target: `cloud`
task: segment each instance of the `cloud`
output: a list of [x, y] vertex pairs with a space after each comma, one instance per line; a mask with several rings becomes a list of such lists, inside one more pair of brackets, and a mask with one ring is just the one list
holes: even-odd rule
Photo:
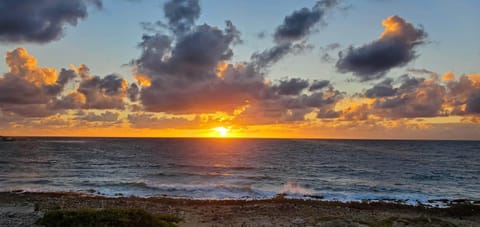
[[320, 90], [324, 88], [325, 88], [330, 85], [330, 81], [326, 80], [321, 80], [319, 81], [315, 80], [310, 86], [309, 91], [313, 91]]
[[308, 45], [305, 42], [293, 44], [291, 43], [284, 43], [276, 45], [270, 48], [264, 50], [260, 52], [256, 52], [252, 54], [251, 59], [252, 65], [254, 65], [257, 71], [262, 71], [276, 63], [288, 54], [291, 53], [295, 54], [299, 54], [306, 50], [311, 49], [313, 46]]
[[138, 85], [134, 83], [132, 83], [127, 90], [128, 98], [132, 101], [134, 102], [138, 100], [140, 93], [140, 89]]
[[392, 120], [402, 118], [420, 118], [446, 116], [450, 113], [444, 108], [446, 99], [450, 95], [448, 89], [439, 82], [438, 78], [428, 79], [411, 77], [407, 75], [404, 75], [395, 80], [388, 78], [376, 84], [371, 88], [367, 89], [363, 94], [369, 101], [360, 105], [349, 105], [355, 108], [346, 107], [348, 108], [342, 112], [346, 119], [360, 119], [367, 120], [370, 116], [375, 117], [379, 117]]
[[442, 80], [447, 81], [451, 81], [455, 79], [455, 76], [453, 72], [451, 71], [447, 71], [449, 72], [444, 73], [442, 77]]
[[5, 58], [10, 71], [6, 73], [0, 79], [0, 110], [14, 113], [28, 117], [33, 117], [50, 115], [57, 112], [50, 108], [56, 100], [56, 98], [64, 89], [65, 85], [75, 77], [75, 72], [71, 70], [62, 69], [59, 74], [54, 68], [46, 68], [38, 66], [35, 57], [31, 55], [23, 48], [18, 48], [12, 51], [8, 51]]
[[115, 74], [111, 74], [106, 76], [102, 78], [97, 76], [86, 77], [82, 79], [76, 92], [77, 92], [85, 97], [85, 102], [82, 108], [89, 109], [124, 109], [124, 100], [128, 86], [126, 80]]
[[197, 119], [192, 120], [182, 117], [163, 117], [157, 116], [152, 113], [137, 113], [133, 114], [130, 114], [126, 117], [132, 128], [141, 128], [156, 129], [179, 128], [198, 127], [198, 123]]
[[404, 75], [395, 80], [388, 78], [365, 90], [361, 96], [367, 102], [349, 103], [342, 109], [340, 118], [346, 120], [368, 120], [382, 118], [380, 119], [392, 120], [406, 118], [427, 118], [451, 116], [461, 116], [465, 119], [476, 119], [480, 114], [480, 80], [477, 79], [476, 74], [464, 75], [455, 80], [455, 75], [449, 75], [454, 79], [448, 80], [439, 79], [437, 73], [427, 70], [422, 70], [417, 73], [430, 74], [431, 79], [418, 78]]
[[165, 16], [168, 20], [168, 24], [171, 30], [175, 33], [180, 35], [185, 33], [190, 30], [193, 25], [194, 27], [194, 22], [199, 18], [201, 11], [200, 5], [198, 0], [170, 0], [164, 4], [164, 10]]
[[90, 112], [84, 114], [76, 117], [75, 120], [79, 120], [91, 122], [118, 122], [119, 120], [119, 115], [120, 114], [109, 111], [105, 111], [107, 112], [100, 113], [98, 114]]
[[[133, 61], [137, 74], [143, 76], [137, 76], [137, 81], [149, 81], [141, 86], [140, 99], [145, 109], [149, 111], [162, 112], [193, 112], [198, 113], [204, 111], [226, 111], [242, 105], [250, 97], [249, 93], [257, 87], [263, 85], [263, 78], [256, 77], [249, 66], [242, 64], [233, 65], [224, 63], [234, 55], [231, 46], [240, 40], [239, 33], [231, 22], [227, 21], [225, 30], [204, 24], [191, 29], [191, 31], [181, 36], [170, 37], [165, 35], [157, 34], [146, 36], [140, 46], [143, 50], [139, 59]], [[221, 79], [217, 76], [219, 72], [223, 75]], [[217, 66], [223, 66], [222, 70], [218, 70]], [[172, 45], [172, 40], [175, 40], [175, 45]]]
[[322, 21], [326, 12], [338, 4], [338, 0], [323, 0], [317, 2], [311, 9], [307, 8], [303, 8], [299, 10], [294, 11], [291, 15], [286, 16], [282, 24], [276, 28], [274, 35], [274, 40], [278, 43], [291, 42], [300, 40], [304, 38], [310, 34], [315, 25]]
[[330, 52], [334, 51], [340, 48], [342, 46], [338, 43], [331, 43], [323, 47], [320, 47], [321, 59], [324, 63], [325, 62], [331, 63], [335, 61], [334, 58], [335, 57], [332, 57]]
[[[61, 69], [59, 73], [54, 68], [38, 67], [36, 58], [28, 53], [24, 48], [19, 48], [7, 52], [5, 59], [10, 71], [6, 73], [0, 78], [0, 109], [4, 112], [12, 113], [26, 117], [42, 117], [56, 114], [66, 110], [75, 109], [125, 109], [127, 94], [134, 102], [138, 91], [135, 83], [128, 87], [126, 80], [117, 75], [113, 74], [102, 77], [90, 75], [88, 67], [84, 65], [70, 69]], [[69, 83], [74, 85], [75, 80], [80, 76], [78, 86], [66, 93], [65, 88]]]
[[374, 105], [379, 115], [386, 116], [392, 118], [410, 118], [443, 116], [442, 107], [446, 93], [445, 87], [439, 84], [434, 80], [426, 80], [409, 77], [405, 75], [401, 79], [401, 84], [396, 91], [394, 95], [381, 99], [377, 99]]
[[480, 87], [472, 91], [468, 97], [466, 103], [466, 112], [472, 114], [480, 114]]
[[280, 95], [298, 95], [305, 89], [309, 86], [309, 82], [306, 80], [298, 78], [291, 78], [293, 79], [279, 81], [279, 84], [274, 87], [275, 91], [276, 89], [278, 93]]
[[449, 89], [449, 93], [447, 103], [450, 108], [452, 108], [452, 113], [458, 115], [471, 115], [480, 114], [480, 80], [477, 78], [479, 74], [473, 74], [469, 75], [463, 75], [457, 80], [452, 80], [448, 81], [447, 86]]
[[71, 109], [79, 109], [85, 106], [86, 100], [86, 96], [81, 93], [75, 91], [71, 91], [70, 93], [56, 100], [53, 105], [53, 108], [58, 110]]
[[[338, 116], [339, 113], [334, 109], [336, 104], [344, 97], [344, 93], [334, 89], [333, 87], [321, 92], [308, 92], [304, 91], [294, 95], [285, 94], [285, 92], [279, 92], [278, 85], [275, 84], [268, 88], [269, 93], [258, 99], [252, 101], [236, 118], [235, 122], [242, 124], [273, 124], [300, 121], [304, 121], [307, 114], [312, 113], [316, 113], [318, 118], [330, 118]], [[301, 81], [301, 79], [290, 79], [294, 81]]]
[[[241, 42], [240, 33], [230, 21], [226, 21], [225, 28], [221, 28], [207, 24], [195, 25], [195, 19], [200, 11], [197, 1], [168, 1], [164, 8], [170, 26], [174, 27], [173, 31], [181, 31], [168, 35], [156, 30], [153, 34], [145, 34], [139, 46], [142, 50], [140, 57], [132, 61], [135, 71], [135, 77], [139, 86], [140, 101], [146, 111], [173, 113], [199, 113], [223, 111], [230, 112], [243, 105], [265, 87], [264, 78], [254, 71], [253, 67], [247, 63], [229, 64], [233, 54], [232, 46]], [[134, 87], [130, 86], [133, 92]]]
[[[331, 115], [334, 104], [343, 96], [332, 88], [321, 92], [318, 92], [328, 86], [329, 82], [316, 82], [312, 88], [310, 81], [297, 78], [286, 79], [270, 83], [265, 78], [265, 70], [289, 53], [300, 53], [312, 47], [304, 41], [312, 31], [313, 27], [322, 21], [326, 12], [336, 6], [337, 1], [320, 1], [308, 11], [319, 16], [313, 21], [308, 21], [301, 29], [305, 29], [301, 34], [295, 35], [286, 30], [294, 31], [292, 20], [298, 17], [297, 13], [303, 10], [293, 12], [277, 29], [275, 45], [262, 51], [253, 53], [249, 62], [230, 63], [234, 54], [232, 47], [241, 42], [240, 33], [229, 20], [223, 29], [206, 24], [200, 25], [195, 25], [195, 14], [185, 13], [180, 13], [175, 21], [188, 21], [187, 26], [181, 26], [181, 32], [175, 32], [169, 35], [149, 28], [139, 46], [142, 50], [140, 57], [132, 61], [139, 90], [140, 100], [144, 111], [159, 112], [170, 114], [198, 114], [223, 112], [243, 120], [257, 123], [261, 121], [294, 121], [304, 119], [304, 115], [312, 111], [322, 111]], [[266, 117], [267, 115], [272, 117], [282, 115], [281, 119]], [[306, 91], [311, 86], [312, 90]]]
[[371, 88], [366, 90], [365, 95], [366, 97], [370, 98], [383, 97], [387, 97], [392, 96], [395, 94], [396, 94], [397, 89], [394, 89], [392, 85], [394, 79], [388, 78], [383, 81], [375, 85]]
[[64, 34], [65, 27], [68, 25], [75, 26], [79, 20], [85, 19], [88, 15], [88, 6], [92, 5], [98, 8], [102, 7], [102, 0], [71, 0], [67, 1], [61, 0], [29, 0], [25, 1], [11, 0], [3, 0], [0, 4], [0, 41], [7, 42], [28, 42], [45, 43], [60, 39]]
[[283, 23], [277, 27], [273, 37], [274, 37], [275, 45], [262, 51], [256, 52], [251, 56], [252, 65], [255, 65], [257, 71], [262, 71], [271, 66], [287, 55], [291, 53], [297, 54], [301, 53], [305, 50], [312, 49], [312, 45], [307, 43], [306, 40], [311, 33], [313, 28], [319, 23], [321, 22], [325, 23], [324, 18], [326, 13], [338, 5], [338, 0], [323, 0], [317, 2], [311, 9], [305, 8], [300, 9], [285, 17]]
[[404, 66], [417, 57], [416, 48], [419, 45], [424, 43], [427, 35], [425, 31], [421, 28], [417, 28], [402, 18], [397, 16], [391, 16], [381, 22], [385, 28], [380, 38], [368, 44], [358, 47], [350, 47], [343, 51], [339, 52], [339, 58], [336, 64], [337, 70], [342, 73], [352, 72], [360, 81], [366, 81], [378, 79], [384, 77], [389, 70], [396, 67]]

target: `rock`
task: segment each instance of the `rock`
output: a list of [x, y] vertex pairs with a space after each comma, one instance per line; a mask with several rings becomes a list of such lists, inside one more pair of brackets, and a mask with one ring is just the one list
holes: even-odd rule
[[292, 224], [299, 225], [301, 225], [305, 223], [305, 220], [301, 218], [298, 217], [296, 218], [292, 221]]
[[12, 212], [9, 212], [5, 215], [9, 218], [14, 218], [15, 216], [16, 215]]
[[368, 225], [366, 225], [346, 220], [336, 219], [338, 220], [334, 220], [323, 222], [317, 223], [316, 227], [368, 227]]

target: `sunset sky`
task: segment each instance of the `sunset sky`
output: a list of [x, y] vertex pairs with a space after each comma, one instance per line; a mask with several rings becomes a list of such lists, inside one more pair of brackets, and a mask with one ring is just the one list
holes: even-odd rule
[[405, 1], [381, 0], [297, 0], [293, 1], [263, 0], [222, 1], [218, 0], [26, 0], [0, 0], [0, 51], [5, 55], [0, 67], [0, 135], [23, 136], [220, 137], [343, 138], [400, 139], [480, 139], [480, 13], [480, 0], [449, 1], [445, 0]]

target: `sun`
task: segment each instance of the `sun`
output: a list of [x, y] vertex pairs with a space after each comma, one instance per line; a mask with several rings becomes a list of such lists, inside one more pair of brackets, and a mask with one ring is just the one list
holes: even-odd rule
[[221, 127], [217, 127], [212, 130], [215, 130], [217, 132], [220, 137], [225, 137], [229, 134], [227, 133], [231, 130], [229, 128]]

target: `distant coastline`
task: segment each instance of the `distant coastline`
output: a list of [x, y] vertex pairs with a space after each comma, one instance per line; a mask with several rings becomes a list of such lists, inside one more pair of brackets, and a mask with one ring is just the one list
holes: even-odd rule
[[6, 142], [10, 142], [15, 140], [13, 137], [3, 136], [0, 135], [0, 141]]

